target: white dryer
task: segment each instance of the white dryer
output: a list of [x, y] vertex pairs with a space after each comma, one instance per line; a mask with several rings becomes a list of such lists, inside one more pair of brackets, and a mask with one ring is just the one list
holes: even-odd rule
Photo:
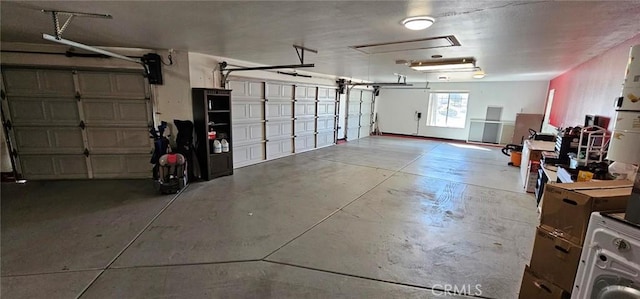
[[640, 299], [640, 226], [624, 220], [624, 214], [610, 214], [595, 212], [591, 216], [586, 237], [584, 244], [571, 298], [576, 299]]

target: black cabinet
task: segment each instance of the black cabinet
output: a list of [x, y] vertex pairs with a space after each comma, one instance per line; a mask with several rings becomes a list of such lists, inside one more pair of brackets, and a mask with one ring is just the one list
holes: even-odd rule
[[573, 135], [565, 133], [559, 133], [556, 138], [555, 152], [558, 153], [559, 164], [569, 164], [569, 158], [568, 153], [577, 153], [580, 135]]
[[545, 186], [548, 182], [548, 178], [543, 168], [544, 168], [544, 164], [541, 164], [541, 166], [538, 170], [538, 178], [536, 182], [535, 195], [536, 201], [538, 206], [542, 198]]
[[[207, 180], [222, 176], [233, 174], [233, 163], [232, 148], [233, 140], [232, 136], [231, 97], [231, 90], [221, 89], [193, 88], [192, 91], [193, 111], [195, 134], [195, 148], [202, 179]], [[229, 146], [227, 151], [221, 152], [216, 150], [214, 146], [216, 140], [219, 142], [226, 140]]]

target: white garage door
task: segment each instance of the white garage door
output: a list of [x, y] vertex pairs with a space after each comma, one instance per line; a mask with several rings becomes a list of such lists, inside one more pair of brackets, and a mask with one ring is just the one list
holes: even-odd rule
[[297, 85], [293, 83], [260, 81], [236, 77], [229, 81], [227, 87], [232, 90], [232, 105], [234, 142], [233, 146], [234, 168], [246, 166], [269, 160], [278, 158], [335, 144], [336, 140], [336, 89], [332, 88], [304, 85]]
[[347, 116], [347, 125], [346, 123], [347, 131], [347, 140], [354, 140], [359, 138], [360, 126], [360, 120], [361, 98], [361, 90], [353, 89], [348, 93]]
[[265, 118], [266, 152], [267, 159], [282, 157], [293, 154], [293, 96], [294, 86], [289, 84], [273, 83], [266, 83], [265, 89], [266, 93]]
[[234, 143], [233, 144], [233, 162], [235, 168], [254, 164], [262, 161], [266, 159], [264, 147], [265, 138], [264, 131], [265, 118], [264, 117], [264, 106], [265, 102], [264, 91], [264, 83], [252, 81], [237, 81], [229, 81], [229, 88], [232, 89], [232, 118]]
[[8, 119], [11, 123], [11, 136], [15, 143], [20, 171], [25, 179], [131, 178], [151, 177], [150, 152], [153, 144], [148, 134], [151, 112], [148, 87], [141, 72], [111, 71], [97, 71], [18, 68], [3, 68], [3, 81], [7, 99], [4, 104], [9, 112]]
[[320, 87], [318, 89], [318, 100], [316, 132], [316, 147], [318, 148], [332, 145], [336, 143], [337, 133], [337, 127], [336, 123], [338, 115], [336, 115], [337, 97], [336, 99], [337, 89]]
[[361, 138], [369, 136], [371, 132], [372, 115], [373, 105], [373, 92], [369, 91], [362, 91], [361, 99], [360, 114], [360, 127], [359, 138]]
[[296, 86], [295, 89], [294, 120], [294, 149], [296, 153], [302, 152], [314, 149], [316, 146], [316, 135], [317, 95], [317, 87], [309, 86]]

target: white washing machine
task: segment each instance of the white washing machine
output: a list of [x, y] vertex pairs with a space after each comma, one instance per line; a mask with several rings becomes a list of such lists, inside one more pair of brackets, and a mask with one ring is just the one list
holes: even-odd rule
[[634, 224], [624, 220], [624, 214], [610, 214], [595, 212], [591, 216], [576, 278], [571, 298], [576, 299], [640, 299], [640, 225]]

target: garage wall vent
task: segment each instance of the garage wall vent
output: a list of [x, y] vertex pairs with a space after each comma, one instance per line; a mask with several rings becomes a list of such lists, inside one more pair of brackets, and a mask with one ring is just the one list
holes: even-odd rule
[[443, 36], [412, 40], [392, 42], [371, 44], [351, 46], [351, 48], [367, 54], [374, 54], [398, 52], [415, 50], [419, 50], [439, 48], [460, 46], [461, 44], [454, 35], [450, 35], [446, 36]]

